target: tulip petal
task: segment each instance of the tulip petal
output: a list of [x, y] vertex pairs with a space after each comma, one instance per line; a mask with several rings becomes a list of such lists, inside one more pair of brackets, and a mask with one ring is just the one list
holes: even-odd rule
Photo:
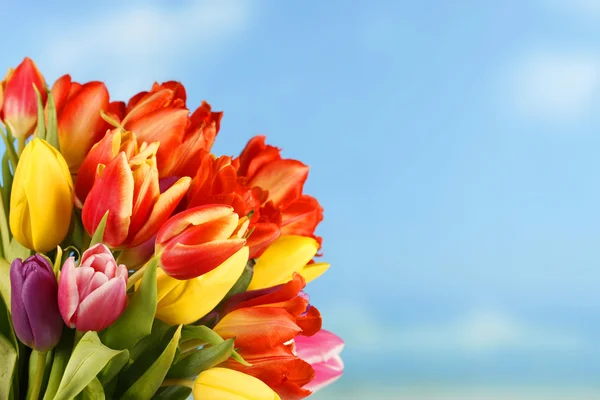
[[265, 222], [259, 222], [254, 225], [252, 232], [248, 238], [248, 245], [251, 250], [250, 258], [259, 258], [267, 248], [276, 240], [280, 237], [281, 233], [279, 225], [275, 223]]
[[248, 347], [258, 350], [271, 348], [293, 339], [302, 330], [295, 322], [295, 318], [286, 311], [279, 308], [268, 308], [249, 308], [239, 309], [228, 314], [215, 326], [214, 330], [225, 339], [231, 338], [235, 338], [235, 344], [241, 348]]
[[[60, 113], [67, 100], [71, 86], [72, 81], [70, 75], [66, 74], [59, 78], [53, 85], [51, 91], [57, 113]], [[45, 110], [47, 119], [48, 115], [47, 116], [48, 109], [48, 104], [46, 104], [46, 108]]]
[[163, 193], [159, 195], [158, 200], [156, 201], [149, 217], [142, 227], [131, 241], [130, 246], [132, 247], [137, 246], [145, 242], [153, 236], [165, 223], [174, 211], [183, 197], [184, 197], [191, 181], [190, 177], [182, 177], [179, 180]]
[[344, 369], [344, 365], [341, 356], [337, 355], [324, 362], [313, 364], [312, 365], [315, 372], [315, 378], [303, 387], [314, 392], [315, 392], [333, 383], [342, 376]]
[[172, 245], [165, 249], [160, 258], [160, 264], [167, 274], [176, 279], [185, 280], [197, 277], [209, 272], [224, 262], [230, 257], [244, 246], [246, 241], [243, 239], [228, 239], [224, 240], [216, 240], [211, 242], [194, 245], [186, 245], [178, 243]]
[[78, 202], [82, 205], [85, 201], [94, 184], [97, 171], [97, 166], [100, 164], [107, 165], [118, 154], [121, 141], [121, 133], [117, 128], [106, 133], [102, 140], [101, 140], [93, 146], [83, 161], [78, 171], [77, 177], [75, 185], [75, 190]]
[[234, 370], [223, 368], [212, 368], [199, 374], [195, 382], [193, 389], [193, 396], [197, 399], [241, 400], [280, 400], [280, 397], [264, 383], [258, 379]]
[[322, 329], [314, 335], [309, 337], [300, 335], [294, 339], [295, 348], [297, 356], [311, 364], [322, 363], [340, 355], [345, 345], [341, 338], [329, 331]]
[[100, 110], [104, 110], [108, 107], [109, 95], [104, 83], [95, 81], [84, 84], [76, 94], [70, 97], [58, 117], [58, 133], [61, 152], [64, 156], [72, 173], [75, 173], [91, 148], [103, 135], [102, 129], [105, 123], [100, 114]]
[[60, 313], [66, 325], [72, 328], [75, 326], [73, 321], [72, 321], [79, 304], [79, 292], [77, 286], [77, 275], [75, 269], [75, 261], [73, 257], [69, 257], [65, 262], [60, 273], [58, 293], [58, 304]]
[[118, 277], [112, 279], [94, 291], [81, 302], [77, 311], [76, 321], [77, 329], [82, 332], [89, 331], [99, 331], [111, 325], [120, 315], [124, 310], [127, 304], [126, 285], [125, 279]]
[[[193, 323], [203, 317], [215, 308], [221, 301], [237, 281], [245, 268], [248, 258], [248, 247], [243, 247], [218, 267], [203, 275], [194, 279], [186, 281], [180, 281], [170, 277], [159, 269], [157, 275], [157, 283], [159, 302], [155, 317], [172, 325]], [[185, 289], [178, 299], [168, 303], [162, 301], [172, 289], [176, 285], [185, 285]], [[164, 290], [170, 286], [170, 290]]]
[[301, 196], [304, 183], [308, 175], [309, 167], [299, 161], [290, 159], [273, 160], [261, 168], [249, 181], [249, 186], [257, 186], [269, 192], [269, 199], [275, 204], [281, 207], [285, 207]]
[[10, 270], [11, 300], [11, 311], [12, 321], [15, 332], [21, 341], [32, 348], [34, 344], [34, 338], [29, 318], [23, 316], [27, 315], [26, 309], [23, 300], [26, 297], [23, 290], [24, 284], [24, 278], [21, 271], [22, 265], [22, 259], [15, 259], [12, 264]]
[[103, 242], [112, 247], [118, 247], [127, 237], [132, 211], [133, 187], [133, 178], [124, 153], [122, 151], [111, 161], [101, 174], [97, 174], [96, 181], [84, 204], [82, 215], [82, 221], [88, 233], [93, 234], [105, 213], [109, 211]]
[[296, 319], [296, 323], [302, 330], [302, 335], [311, 336], [317, 333], [321, 329], [322, 325], [322, 318], [320, 313], [317, 308], [313, 306], [309, 306], [306, 313]]
[[303, 195], [284, 209], [282, 213], [282, 219], [281, 230], [283, 235], [312, 236], [317, 226], [323, 219], [323, 209], [314, 197]]
[[61, 318], [56, 300], [57, 292], [57, 284], [54, 275], [42, 271], [38, 271], [30, 274], [25, 280], [22, 290], [22, 299], [34, 337], [35, 347], [38, 351], [46, 351], [52, 348], [58, 343], [60, 336], [55, 333], [62, 331], [63, 322]]
[[127, 114], [126, 118], [122, 122], [123, 125], [135, 121], [148, 114], [161, 109], [169, 104], [173, 98], [173, 91], [168, 89], [163, 89], [150, 94], [146, 92], [142, 92], [131, 98], [126, 110]]
[[233, 208], [229, 206], [219, 205], [203, 205], [189, 209], [180, 213], [175, 217], [168, 220], [161, 228], [157, 236], [157, 243], [165, 243], [182, 232], [190, 225], [200, 225], [207, 222], [224, 217], [233, 213]]
[[307, 264], [305, 267], [301, 269], [299, 273], [303, 276], [307, 283], [312, 281], [319, 277], [330, 268], [330, 264], [323, 262], [319, 262], [321, 263], [317, 263]]
[[301, 271], [314, 256], [318, 250], [318, 244], [314, 239], [301, 236], [282, 236], [270, 245], [267, 249], [259, 258], [254, 268], [254, 274], [248, 290], [254, 290], [274, 286], [288, 281], [292, 279], [294, 273]]

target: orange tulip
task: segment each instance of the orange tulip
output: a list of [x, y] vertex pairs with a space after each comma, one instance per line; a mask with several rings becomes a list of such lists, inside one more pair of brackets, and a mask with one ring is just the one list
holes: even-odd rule
[[257, 194], [260, 205], [259, 213], [250, 228], [254, 230], [248, 239], [251, 258], [259, 257], [266, 248], [281, 235], [296, 235], [314, 237], [320, 244], [320, 238], [313, 235], [318, 224], [323, 218], [323, 209], [315, 198], [302, 194], [304, 184], [308, 175], [308, 166], [296, 160], [282, 159], [278, 148], [265, 144], [265, 136], [257, 136], [250, 140], [240, 156], [234, 161], [239, 164], [238, 175], [241, 183], [253, 189], [253, 193]]
[[177, 82], [167, 82], [160, 85], [155, 83], [150, 92], [141, 92], [131, 98], [127, 105], [124, 118], [120, 122], [125, 129], [135, 133], [140, 142], [160, 142], [160, 148], [157, 155], [157, 163], [160, 168], [167, 163], [168, 158], [172, 157], [176, 148], [182, 143], [186, 130], [190, 124], [189, 112], [185, 107], [186, 94], [182, 85]]
[[71, 81], [70, 75], [65, 75], [56, 81], [52, 88], [52, 93], [56, 106], [58, 125], [58, 135], [61, 152], [68, 164], [71, 173], [76, 174], [78, 169], [86, 155], [95, 143], [100, 140], [108, 128], [107, 123], [102, 119], [100, 111], [106, 111], [109, 104], [109, 94], [104, 83], [95, 81], [86, 83], [82, 85]]
[[127, 159], [130, 159], [139, 152], [136, 136], [130, 132], [122, 131], [118, 128], [108, 132], [98, 143], [93, 146], [84, 159], [79, 169], [75, 185], [76, 203], [82, 207], [94, 183], [96, 177], [98, 165], [102, 164], [106, 165], [117, 156], [118, 152], [124, 152]]
[[156, 253], [160, 255], [160, 265], [167, 274], [173, 278], [183, 280], [195, 278], [213, 270], [220, 265], [243, 247], [247, 241], [243, 238], [248, 222], [244, 219], [240, 220], [237, 214], [233, 211], [232, 207], [220, 205], [204, 205], [184, 211], [171, 217], [162, 227], [156, 236]]
[[89, 234], [93, 234], [107, 211], [109, 212], [103, 242], [114, 248], [128, 248], [137, 246], [152, 238], [167, 220], [185, 194], [190, 184], [190, 177], [184, 177], [180, 179], [166, 191], [161, 194], [159, 188], [158, 172], [156, 168], [156, 151], [158, 147], [158, 143], [147, 144], [143, 143], [138, 154], [128, 159], [125, 151], [121, 151], [105, 166], [100, 163], [94, 184], [83, 205], [82, 218], [83, 224]]
[[295, 274], [293, 279], [287, 283], [276, 287], [242, 293], [229, 298], [217, 311], [224, 316], [213, 329], [224, 338], [235, 338], [235, 345], [238, 351], [252, 366], [244, 366], [234, 361], [228, 360], [222, 366], [240, 371], [259, 379], [268, 385], [284, 399], [302, 399], [312, 392], [304, 387], [316, 376], [310, 364], [296, 356], [293, 351], [292, 340], [299, 335], [312, 336], [321, 329], [321, 316], [317, 309], [310, 306], [307, 296], [301, 291], [305, 285], [305, 281], [299, 274]]
[[45, 103], [47, 97], [44, 78], [33, 61], [29, 58], [25, 58], [17, 68], [9, 71], [2, 84], [3, 88], [3, 100], [0, 111], [0, 121], [4, 122], [14, 136], [21, 139], [26, 138], [33, 133], [37, 123], [38, 98], [34, 88], [34, 84], [40, 93], [42, 98], [42, 102]]
[[232, 206], [235, 212], [241, 217], [245, 217], [260, 206], [253, 195], [251, 190], [239, 184], [237, 174], [237, 167], [236, 163], [232, 161], [231, 157], [223, 156], [216, 158], [211, 154], [203, 150], [199, 156], [200, 162], [187, 194], [187, 207], [190, 208], [207, 204], [220, 204]]
[[203, 153], [208, 153], [212, 147], [219, 129], [223, 112], [212, 112], [209, 103], [203, 102], [201, 106], [195, 111], [190, 118], [190, 124], [181, 143], [175, 148], [174, 153], [165, 159], [165, 164], [159, 167], [161, 177], [176, 176], [194, 176], [199, 167], [200, 161]]

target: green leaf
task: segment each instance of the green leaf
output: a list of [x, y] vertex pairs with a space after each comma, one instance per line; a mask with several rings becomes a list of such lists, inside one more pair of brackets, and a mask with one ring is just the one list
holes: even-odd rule
[[4, 152], [2, 159], [2, 170], [3, 200], [4, 209], [9, 211], [10, 207], [10, 198], [12, 187], [13, 179], [13, 175], [11, 171], [9, 156], [7, 152]]
[[80, 394], [75, 397], [76, 400], [105, 400], [105, 395], [103, 387], [98, 379], [94, 378], [83, 390]]
[[8, 400], [10, 396], [12, 387], [13, 378], [17, 357], [17, 352], [11, 343], [4, 335], [0, 334], [0, 360], [3, 360], [0, 364], [0, 400]]
[[68, 400], [74, 397], [88, 385], [112, 358], [113, 358], [124, 351], [114, 350], [105, 346], [101, 343], [96, 332], [88, 331], [81, 339], [75, 348], [67, 365], [54, 400]]
[[35, 137], [44, 140], [46, 139], [46, 129], [45, 122], [44, 107], [41, 95], [38, 89], [34, 83], [32, 85], [37, 97], [37, 126], [35, 134]]
[[48, 124], [46, 130], [46, 141], [55, 148], [60, 151], [58, 136], [57, 119], [56, 106], [51, 91], [48, 91], [47, 105], [48, 109]]
[[117, 349], [130, 349], [140, 340], [151, 333], [157, 306], [157, 293], [156, 272], [159, 258], [155, 257], [148, 263], [139, 287], [133, 294], [129, 300], [128, 306], [118, 319], [110, 326], [102, 332], [102, 340], [107, 346]]
[[54, 356], [52, 362], [51, 370], [46, 390], [43, 399], [46, 400], [53, 400], [56, 394], [62, 377], [72, 352], [74, 331], [70, 329], [63, 329], [63, 333], [58, 345], [54, 350]]
[[10, 310], [11, 298], [10, 273], [10, 265], [7, 261], [0, 257], [0, 295], [4, 301], [6, 308]]
[[6, 126], [7, 133], [4, 132], [4, 130], [0, 129], [0, 134], [4, 142], [7, 154], [12, 165], [12, 170], [15, 171], [18, 163], [19, 158], [15, 150], [13, 141], [8, 126]]
[[167, 375], [168, 378], [193, 378], [203, 371], [211, 368], [229, 359], [234, 348], [234, 339], [229, 339], [217, 345], [206, 347], [199, 350], [193, 350], [172, 366]]
[[109, 211], [106, 211], [106, 212], [100, 222], [95, 231], [90, 243], [89, 247], [91, 247], [95, 245], [95, 244], [102, 243], [105, 229], [107, 221]]
[[181, 335], [181, 330], [182, 326], [180, 325], [167, 346], [160, 356], [151, 366], [124, 394], [121, 398], [123, 400], [143, 400], [150, 399], [158, 389], [163, 381], [172, 363]]
[[168, 386], [166, 387], [161, 387], [157, 392], [152, 398], [154, 400], [183, 400], [187, 399], [190, 395], [192, 391], [191, 387], [183, 386]]
[[13, 237], [10, 243], [9, 248], [9, 253], [6, 257], [6, 261], [10, 263], [17, 258], [25, 259], [31, 256], [31, 250], [23, 246]]
[[253, 276], [254, 266], [256, 263], [253, 259], [249, 259], [241, 275], [238, 280], [230, 290], [225, 297], [223, 301], [236, 294], [242, 293], [246, 291], [249, 286]]
[[120, 354], [114, 357], [99, 374], [98, 378], [102, 386], [106, 386], [119, 372], [127, 363], [129, 360], [129, 353], [127, 350], [123, 350]]
[[130, 351], [130, 358], [135, 361], [139, 359], [142, 354], [147, 352], [149, 348], [150, 349], [156, 348], [159, 345], [165, 334], [171, 327], [171, 326], [160, 320], [155, 319], [152, 326], [151, 333], [138, 342]]
[[[195, 340], [197, 345], [210, 344], [214, 346], [223, 343], [224, 339], [210, 328], [202, 325], [188, 325], [183, 328], [182, 335], [182, 343], [192, 340]], [[244, 366], [251, 366], [251, 364], [247, 362], [233, 349], [231, 357]]]

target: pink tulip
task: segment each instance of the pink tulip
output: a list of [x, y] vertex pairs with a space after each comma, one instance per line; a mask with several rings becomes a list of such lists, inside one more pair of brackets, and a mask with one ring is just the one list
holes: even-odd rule
[[80, 266], [76, 267], [75, 261], [72, 256], [64, 263], [60, 276], [58, 292], [58, 301], [59, 309], [63, 319], [68, 326], [82, 332], [89, 331], [101, 331], [113, 323], [125, 309], [127, 304], [126, 285], [128, 277], [127, 268], [123, 265], [118, 265], [109, 249], [104, 244], [97, 244], [85, 251], [82, 256]]
[[311, 390], [313, 393], [336, 381], [343, 373], [344, 366], [340, 354], [344, 346], [344, 341], [333, 333], [325, 330], [321, 330], [314, 335], [309, 337], [300, 335], [296, 336], [294, 340], [296, 355], [311, 365], [315, 372], [315, 378], [302, 388]]

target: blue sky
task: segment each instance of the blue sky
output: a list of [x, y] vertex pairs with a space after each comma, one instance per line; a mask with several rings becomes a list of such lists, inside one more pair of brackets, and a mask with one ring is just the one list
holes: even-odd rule
[[327, 212], [319, 232], [325, 238], [324, 253], [333, 268], [309, 288], [313, 301], [326, 316], [325, 326], [346, 338], [347, 373], [338, 386], [327, 391], [319, 398], [349, 398], [346, 388], [379, 388], [408, 387], [462, 386], [595, 388], [600, 366], [600, 293], [600, 184], [600, 0], [468, 1], [318, 1], [292, 2], [231, 0], [220, 2], [107, 2], [90, 4], [74, 2], [15, 2], [0, 0], [4, 16], [0, 46], [4, 68], [16, 64], [26, 55], [33, 57], [50, 82], [67, 71], [78, 81], [104, 80], [114, 99], [124, 99], [160, 80], [177, 79], [186, 85], [191, 106], [205, 99], [225, 113], [215, 152], [235, 155], [252, 135], [263, 133], [289, 157], [301, 159], [312, 167], [306, 191], [318, 197]]

